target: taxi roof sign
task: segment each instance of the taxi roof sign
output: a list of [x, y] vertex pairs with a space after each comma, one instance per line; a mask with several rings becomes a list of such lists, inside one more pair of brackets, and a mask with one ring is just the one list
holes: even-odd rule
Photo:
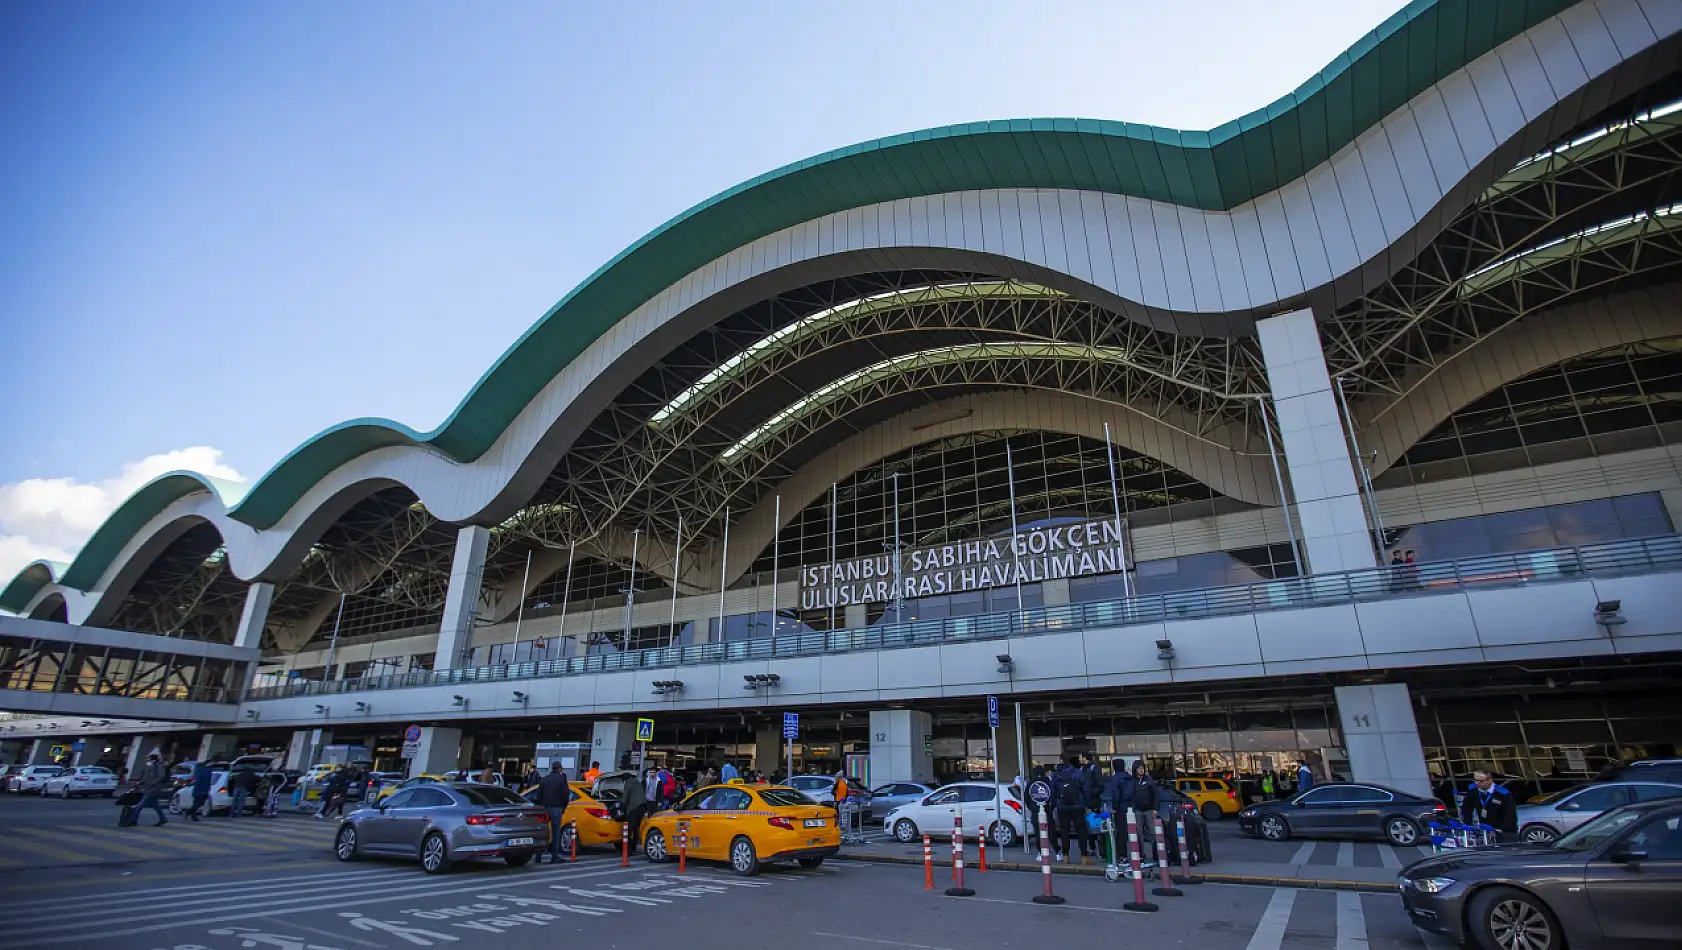
[[636, 725], [636, 741], [641, 742], [652, 742], [654, 726], [654, 720], [651, 718], [638, 718]]

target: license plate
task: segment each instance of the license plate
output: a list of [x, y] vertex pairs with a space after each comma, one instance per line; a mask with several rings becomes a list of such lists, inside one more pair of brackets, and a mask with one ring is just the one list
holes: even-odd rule
[[827, 819], [807, 819], [803, 822], [805, 827], [824, 827], [827, 823]]
[[509, 847], [530, 846], [535, 845], [535, 839], [532, 837], [509, 838], [504, 845]]

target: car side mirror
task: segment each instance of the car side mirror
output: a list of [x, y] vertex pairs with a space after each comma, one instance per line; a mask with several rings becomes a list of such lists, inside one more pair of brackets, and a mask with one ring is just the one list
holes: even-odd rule
[[1613, 863], [1631, 865], [1638, 864], [1647, 860], [1649, 856], [1647, 852], [1634, 850], [1629, 843], [1625, 842], [1615, 846], [1608, 854], [1608, 859]]

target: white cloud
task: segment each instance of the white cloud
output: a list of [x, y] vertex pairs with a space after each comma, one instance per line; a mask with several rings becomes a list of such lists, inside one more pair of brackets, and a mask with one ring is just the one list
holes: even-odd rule
[[240, 474], [222, 461], [222, 450], [203, 445], [150, 456], [124, 465], [116, 476], [96, 482], [83, 482], [70, 478], [36, 478], [0, 485], [0, 587], [26, 565], [36, 559], [69, 561], [111, 512], [146, 482], [168, 471], [186, 469], [217, 478], [240, 481]]

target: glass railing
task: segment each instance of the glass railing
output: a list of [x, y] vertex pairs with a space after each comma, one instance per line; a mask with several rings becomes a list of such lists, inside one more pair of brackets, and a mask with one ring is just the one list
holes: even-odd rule
[[1657, 537], [1290, 578], [1213, 588], [1144, 595], [1121, 600], [1042, 607], [1020, 611], [826, 631], [805, 631], [751, 640], [698, 644], [519, 663], [331, 681], [302, 681], [250, 689], [247, 699], [256, 700], [483, 681], [523, 679], [872, 650], [1091, 629], [1358, 602], [1476, 587], [1516, 586], [1557, 581], [1589, 574], [1634, 574], [1682, 568], [1682, 535]]

